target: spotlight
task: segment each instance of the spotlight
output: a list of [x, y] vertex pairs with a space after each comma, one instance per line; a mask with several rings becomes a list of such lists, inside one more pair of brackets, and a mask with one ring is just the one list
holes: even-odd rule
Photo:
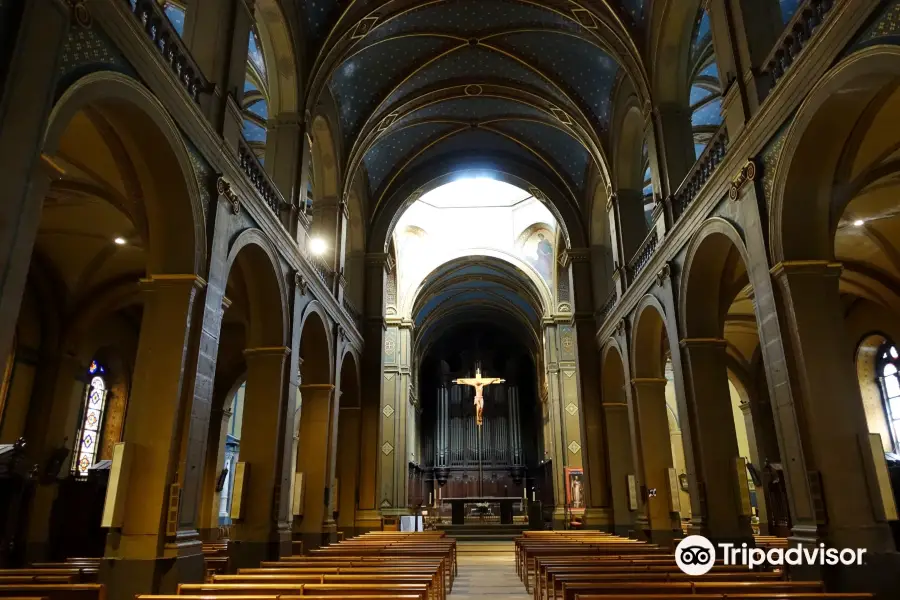
[[327, 248], [327, 246], [324, 240], [320, 238], [312, 238], [309, 244], [309, 248], [312, 253], [317, 256], [320, 256], [324, 254]]
[[859, 227], [863, 226], [865, 222], [861, 219], [858, 219], [853, 222], [853, 224], [854, 226]]
[[114, 243], [118, 245], [125, 245], [127, 244], [127, 240], [125, 238], [121, 237], [117, 237], [114, 239]]

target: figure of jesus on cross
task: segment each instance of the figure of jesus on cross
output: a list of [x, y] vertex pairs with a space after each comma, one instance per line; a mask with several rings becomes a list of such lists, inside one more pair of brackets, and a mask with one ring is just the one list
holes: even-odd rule
[[453, 383], [463, 385], [473, 386], [475, 389], [475, 397], [474, 402], [476, 409], [476, 422], [479, 427], [483, 424], [482, 414], [484, 404], [483, 397], [483, 386], [500, 383], [504, 383], [506, 379], [494, 378], [482, 378], [480, 368], [476, 368], [476, 374], [475, 378], [462, 378], [453, 380]]

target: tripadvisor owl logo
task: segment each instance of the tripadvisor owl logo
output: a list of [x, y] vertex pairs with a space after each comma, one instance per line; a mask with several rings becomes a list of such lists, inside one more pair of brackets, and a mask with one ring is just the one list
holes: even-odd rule
[[693, 535], [685, 538], [679, 543], [676, 549], [675, 556], [676, 562], [681, 571], [689, 575], [694, 576], [704, 575], [710, 571], [714, 565], [716, 554], [713, 544], [705, 537], [697, 535]]
[[[823, 543], [811, 547], [800, 544], [789, 549], [775, 548], [768, 549], [751, 547], [744, 543], [739, 547], [732, 543], [718, 543], [719, 555], [723, 560], [724, 565], [744, 565], [751, 569], [766, 565], [775, 567], [805, 565], [833, 566], [837, 565], [858, 566], [864, 564], [865, 549], [846, 549], [829, 548]], [[716, 547], [705, 536], [693, 535], [685, 538], [676, 546], [675, 556], [676, 562], [681, 571], [690, 576], [699, 576], [708, 573], [712, 568], [716, 559]]]

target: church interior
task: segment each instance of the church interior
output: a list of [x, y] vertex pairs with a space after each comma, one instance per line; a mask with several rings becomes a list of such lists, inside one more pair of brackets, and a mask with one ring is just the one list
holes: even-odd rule
[[[599, 600], [621, 598], [898, 599], [900, 591], [900, 0], [0, 0], [0, 317], [0, 597], [57, 600], [150, 600], [306, 597], [444, 600], [490, 597]], [[711, 560], [699, 576], [685, 567], [682, 546], [698, 539], [767, 552], [763, 568]], [[801, 547], [865, 553], [860, 563], [779, 563], [773, 556]]]

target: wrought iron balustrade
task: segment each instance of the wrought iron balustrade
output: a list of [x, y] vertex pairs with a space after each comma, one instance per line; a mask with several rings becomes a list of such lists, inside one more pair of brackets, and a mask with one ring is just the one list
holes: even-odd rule
[[629, 283], [633, 282], [634, 280], [646, 266], [650, 261], [657, 248], [659, 239], [657, 229], [653, 228], [650, 232], [641, 245], [628, 265]]
[[310, 254], [308, 258], [311, 264], [319, 277], [326, 286], [331, 286], [331, 277], [333, 273], [332, 269], [327, 265], [322, 257]]
[[728, 143], [728, 139], [726, 127], [723, 123], [703, 152], [688, 175], [674, 195], [672, 209], [674, 221], [677, 221], [713, 174], [718, 166], [725, 159]]
[[773, 89], [786, 73], [809, 41], [814, 35], [816, 30], [826, 19], [829, 12], [834, 6], [834, 0], [805, 0], [797, 10], [781, 35], [764, 63], [764, 73], [768, 73]]
[[195, 62], [175, 29], [164, 13], [159, 3], [154, 0], [122, 0], [141, 25], [146, 34], [160, 53], [166, 63], [186, 89], [193, 100], [199, 104], [201, 94], [209, 91], [210, 86], [202, 74], [201, 70]]
[[242, 138], [239, 142], [239, 158], [240, 166], [251, 183], [263, 199], [272, 212], [278, 217], [280, 208], [286, 204], [278, 190], [250, 147], [249, 147]]

